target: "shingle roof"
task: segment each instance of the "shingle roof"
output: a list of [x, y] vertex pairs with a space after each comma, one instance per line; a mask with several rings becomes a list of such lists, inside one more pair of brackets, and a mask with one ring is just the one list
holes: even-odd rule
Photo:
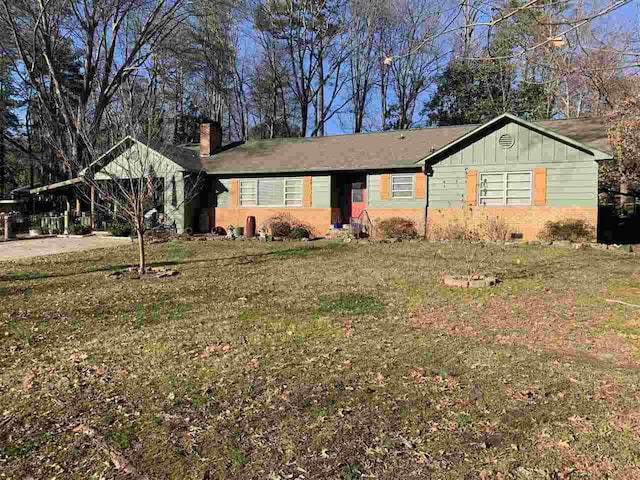
[[[200, 158], [197, 145], [165, 149], [164, 154], [188, 170], [204, 169], [211, 173], [225, 174], [346, 170], [369, 170], [407, 167], [412, 166], [430, 153], [452, 142], [461, 136], [478, 127], [478, 124], [452, 127], [444, 127], [308, 138], [295, 138], [251, 141], [237, 145], [226, 146], [224, 150], [209, 157]], [[611, 152], [607, 136], [608, 122], [603, 118], [541, 121], [535, 124], [607, 153]]]

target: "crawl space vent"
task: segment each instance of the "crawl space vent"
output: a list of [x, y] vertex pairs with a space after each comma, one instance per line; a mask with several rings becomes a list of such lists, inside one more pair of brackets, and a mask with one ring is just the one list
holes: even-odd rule
[[505, 149], [511, 148], [514, 144], [514, 139], [512, 135], [507, 133], [505, 133], [499, 137], [499, 143], [502, 148]]

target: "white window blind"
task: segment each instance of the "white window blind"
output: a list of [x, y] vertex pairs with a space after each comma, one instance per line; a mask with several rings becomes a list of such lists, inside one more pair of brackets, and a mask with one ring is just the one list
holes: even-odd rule
[[239, 183], [239, 198], [241, 206], [268, 206], [272, 207], [283, 206], [303, 206], [303, 179], [299, 178], [261, 178], [259, 179], [242, 179]]
[[489, 206], [520, 205], [531, 205], [531, 199], [532, 184], [531, 179], [531, 172], [503, 172], [499, 173], [484, 173], [480, 175], [479, 198], [479, 204]]
[[413, 198], [414, 195], [413, 190], [413, 183], [414, 175], [391, 175], [391, 186], [392, 198]]

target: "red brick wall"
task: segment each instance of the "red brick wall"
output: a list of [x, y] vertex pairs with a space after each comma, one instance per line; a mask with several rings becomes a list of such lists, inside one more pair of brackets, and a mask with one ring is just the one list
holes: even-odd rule
[[257, 229], [267, 219], [272, 216], [278, 214], [288, 214], [300, 221], [309, 224], [312, 228], [314, 235], [323, 236], [328, 232], [331, 224], [331, 208], [283, 208], [246, 207], [242, 208], [215, 208], [215, 225], [227, 229], [228, 225], [240, 226], [244, 226], [248, 216], [255, 216]]
[[539, 232], [544, 228], [544, 224], [548, 221], [555, 221], [568, 218], [584, 219], [590, 223], [593, 227], [597, 227], [597, 218], [598, 212], [597, 208], [585, 207], [563, 207], [532, 206], [528, 207], [496, 207], [448, 208], [437, 209], [429, 207], [428, 216], [429, 229], [436, 226], [445, 226], [449, 223], [466, 223], [477, 227], [484, 223], [488, 217], [497, 217], [505, 221], [512, 231], [522, 233], [524, 240], [536, 240]]

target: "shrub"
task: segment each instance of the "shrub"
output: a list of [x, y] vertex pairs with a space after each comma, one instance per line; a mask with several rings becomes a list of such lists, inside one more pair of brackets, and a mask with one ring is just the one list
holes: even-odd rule
[[68, 228], [69, 234], [74, 235], [86, 235], [90, 233], [91, 233], [91, 229], [89, 226], [80, 224], [70, 224]]
[[412, 220], [400, 217], [391, 217], [391, 218], [379, 220], [377, 223], [377, 227], [385, 238], [412, 239], [417, 238], [418, 234], [415, 226], [415, 222]]
[[299, 240], [306, 238], [310, 238], [312, 229], [309, 225], [299, 221], [289, 214], [278, 214], [268, 218], [264, 223], [264, 224], [270, 232], [273, 237], [288, 238]]
[[279, 237], [288, 238], [291, 233], [292, 225], [296, 220], [290, 215], [286, 214], [279, 214], [269, 217], [265, 222], [266, 226], [274, 237]]
[[512, 230], [505, 221], [497, 217], [488, 217], [482, 226], [483, 237], [490, 241], [494, 242], [507, 241], [511, 239]]
[[580, 219], [569, 219], [571, 218], [552, 222], [553, 221], [546, 222], [544, 229], [537, 235], [541, 240], [554, 241], [592, 241], [595, 237], [595, 231], [594, 227], [584, 220]]
[[309, 238], [311, 233], [308, 228], [302, 225], [298, 224], [292, 227], [290, 233], [290, 237], [297, 240], [301, 240], [304, 238]]
[[428, 237], [430, 240], [441, 241], [479, 241], [481, 237], [480, 233], [472, 226], [466, 223], [449, 223], [444, 226], [437, 225], [429, 228]]
[[113, 236], [120, 237], [127, 237], [132, 235], [133, 229], [130, 223], [122, 222], [117, 222], [117, 221], [110, 224], [108, 230]]

